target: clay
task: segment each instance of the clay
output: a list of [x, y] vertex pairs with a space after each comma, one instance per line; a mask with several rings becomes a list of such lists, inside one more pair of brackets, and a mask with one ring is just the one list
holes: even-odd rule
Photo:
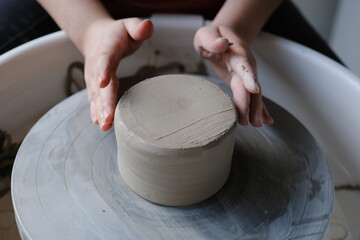
[[118, 166], [122, 177], [129, 187], [143, 198], [162, 205], [179, 206], [192, 204], [208, 198], [219, 190], [225, 182], [229, 174], [235, 138], [236, 112], [231, 99], [213, 83], [198, 77], [187, 75], [164, 75], [145, 80], [130, 88], [121, 98], [116, 108], [115, 117], [115, 130], [118, 148]]

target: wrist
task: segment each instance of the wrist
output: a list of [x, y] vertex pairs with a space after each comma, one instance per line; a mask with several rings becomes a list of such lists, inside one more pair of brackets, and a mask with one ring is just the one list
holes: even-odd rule
[[224, 26], [231, 29], [244, 39], [250, 45], [255, 39], [265, 23], [270, 16], [280, 3], [283, 0], [241, 0], [243, 1], [235, 0], [227, 0], [217, 15], [214, 20], [214, 24], [221, 26]]
[[218, 30], [219, 31], [221, 36], [223, 36], [228, 39], [229, 42], [240, 45], [249, 46], [250, 46], [253, 41], [256, 38], [251, 36], [254, 36], [250, 34], [247, 31], [242, 29], [242, 28], [230, 26], [226, 24], [222, 24], [217, 22], [213, 22], [212, 25], [213, 28]]
[[245, 26], [241, 23], [234, 23], [234, 24], [226, 22], [224, 23], [215, 19], [212, 24], [217, 28], [219, 29], [224, 28], [226, 28], [234, 33], [247, 44], [250, 45], [255, 39], [259, 31], [255, 31], [255, 29], [250, 25], [252, 24], [248, 24]]

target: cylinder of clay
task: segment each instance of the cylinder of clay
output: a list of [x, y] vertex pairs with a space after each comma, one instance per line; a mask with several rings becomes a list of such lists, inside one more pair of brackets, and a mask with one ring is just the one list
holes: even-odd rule
[[144, 80], [131, 88], [121, 98], [116, 108], [114, 124], [118, 150], [118, 165], [120, 173], [125, 182], [135, 193], [148, 200], [158, 204], [170, 206], [182, 206], [196, 203], [208, 198], [217, 192], [224, 184], [229, 175], [235, 139], [236, 113], [234, 106], [230, 98], [216, 85], [202, 78], [189, 75], [164, 75]]

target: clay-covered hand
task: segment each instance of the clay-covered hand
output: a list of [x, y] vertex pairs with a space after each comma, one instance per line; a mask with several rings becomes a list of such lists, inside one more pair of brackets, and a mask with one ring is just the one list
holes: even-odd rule
[[200, 28], [197, 32], [194, 39], [194, 44], [195, 48], [203, 58], [208, 59], [212, 62], [217, 74], [230, 86], [233, 93], [233, 100], [238, 112], [238, 120], [241, 125], [248, 125], [250, 122], [254, 127], [259, 127], [263, 124], [271, 124], [273, 120], [262, 100], [261, 89], [257, 80], [256, 67], [256, 61], [247, 44], [239, 35], [229, 28], [221, 26], [210, 25]]
[[121, 59], [133, 53], [140, 46], [141, 42], [149, 38], [153, 32], [153, 23], [149, 20], [142, 20], [138, 18], [128, 18], [119, 20], [105, 19], [100, 20], [93, 25], [86, 36], [86, 41], [84, 50], [85, 60], [85, 77], [90, 105], [91, 116], [92, 120], [95, 124], [99, 124], [101, 129], [105, 131], [111, 128], [114, 117], [114, 113], [117, 101], [117, 97], [119, 85], [119, 81], [116, 76], [116, 70]]

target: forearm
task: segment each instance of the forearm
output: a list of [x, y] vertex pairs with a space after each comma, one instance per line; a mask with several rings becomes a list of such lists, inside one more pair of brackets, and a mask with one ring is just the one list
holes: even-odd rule
[[102, 4], [97, 0], [75, 0], [77, 1], [69, 0], [37, 0], [47, 11], [62, 29], [65, 30], [69, 37], [83, 54], [85, 54], [86, 44], [89, 41], [84, 41], [89, 37], [89, 33], [92, 27], [100, 21], [106, 21], [113, 20], [109, 14]]
[[282, 1], [283, 0], [227, 0], [215, 18], [213, 24], [220, 26], [224, 26], [228, 27], [232, 29], [240, 35], [246, 42], [250, 44], [254, 40], [261, 29], [273, 12]]

